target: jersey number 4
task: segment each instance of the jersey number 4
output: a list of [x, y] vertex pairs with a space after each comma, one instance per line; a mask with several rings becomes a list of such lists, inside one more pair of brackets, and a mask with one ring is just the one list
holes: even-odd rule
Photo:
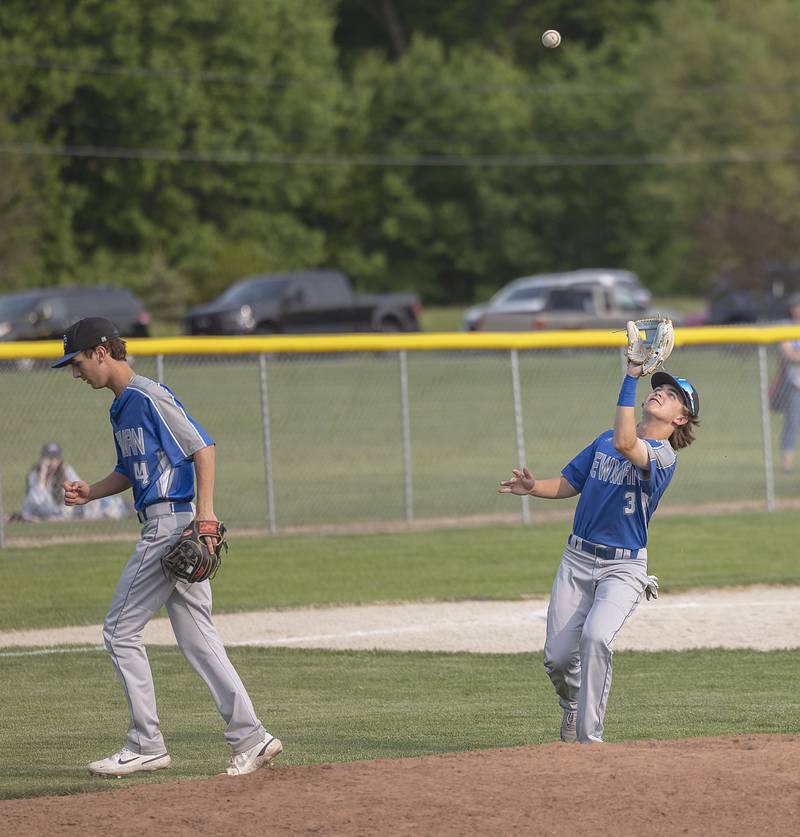
[[142, 486], [146, 486], [149, 482], [149, 477], [147, 465], [146, 461], [135, 461], [133, 464], [134, 476], [137, 482], [139, 482]]

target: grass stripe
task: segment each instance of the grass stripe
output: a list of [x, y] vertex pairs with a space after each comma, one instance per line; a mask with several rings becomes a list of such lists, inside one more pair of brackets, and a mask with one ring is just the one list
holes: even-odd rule
[[[314, 651], [233, 648], [229, 655], [241, 674], [268, 729], [283, 740], [286, 751], [279, 764], [306, 764], [469, 750], [553, 741], [557, 737], [561, 714], [538, 654], [501, 655]], [[150, 652], [164, 733], [176, 766], [162, 774], [113, 784], [90, 779], [84, 765], [111, 753], [123, 743], [128, 711], [105, 652], [0, 659], [0, 702], [4, 708], [4, 733], [0, 741], [0, 797], [77, 792], [212, 775], [223, 769], [229, 753], [222, 736], [223, 726], [205, 687], [176, 649], [156, 648]], [[746, 733], [800, 733], [800, 669], [795, 652], [698, 650], [686, 652], [621, 652], [614, 656], [614, 679], [606, 722], [607, 741]]]

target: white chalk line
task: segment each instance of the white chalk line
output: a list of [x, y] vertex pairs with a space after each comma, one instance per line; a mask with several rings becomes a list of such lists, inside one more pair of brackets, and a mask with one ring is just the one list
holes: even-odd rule
[[266, 646], [278, 644], [282, 645], [294, 643], [369, 637], [374, 636], [392, 636], [418, 632], [429, 632], [433, 629], [456, 630], [471, 626], [487, 626], [516, 625], [533, 620], [546, 621], [546, 611], [533, 613], [521, 618], [506, 618], [458, 620], [438, 620], [399, 627], [374, 629], [362, 629], [345, 632], [316, 634], [312, 635], [279, 637], [266, 640], [248, 640], [228, 642], [226, 646]]

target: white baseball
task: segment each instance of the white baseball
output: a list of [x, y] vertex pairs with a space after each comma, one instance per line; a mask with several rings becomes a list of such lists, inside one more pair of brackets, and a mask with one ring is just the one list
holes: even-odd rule
[[543, 45], [548, 48], [557, 48], [561, 42], [561, 34], [556, 30], [551, 29], [544, 32], [541, 39]]

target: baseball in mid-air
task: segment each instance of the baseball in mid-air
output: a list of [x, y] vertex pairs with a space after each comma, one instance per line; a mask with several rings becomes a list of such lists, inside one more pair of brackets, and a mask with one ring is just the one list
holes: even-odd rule
[[548, 48], [557, 48], [561, 42], [561, 34], [556, 30], [551, 29], [544, 32], [541, 39], [543, 45]]

